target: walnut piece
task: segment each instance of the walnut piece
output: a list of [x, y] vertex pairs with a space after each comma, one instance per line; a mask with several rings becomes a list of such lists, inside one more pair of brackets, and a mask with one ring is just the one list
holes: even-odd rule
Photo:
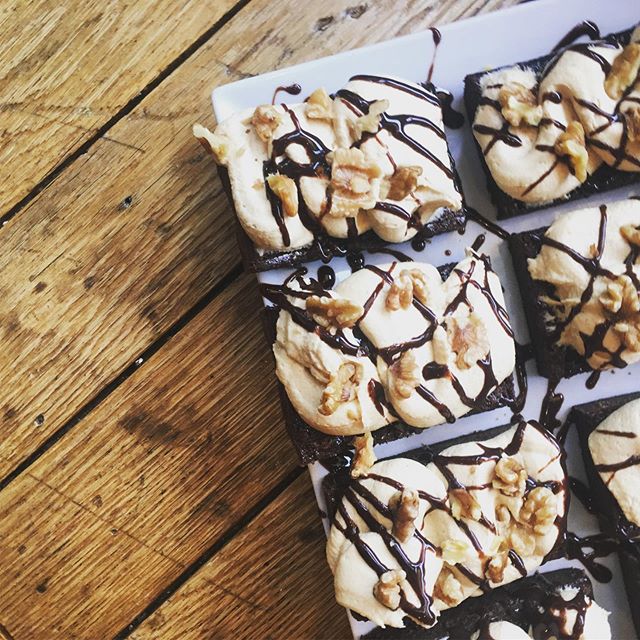
[[636, 353], [640, 352], [640, 319], [638, 319], [634, 322], [619, 322], [614, 325], [614, 328], [618, 333], [625, 347], [629, 350]]
[[495, 584], [503, 582], [504, 577], [504, 573], [509, 563], [508, 553], [501, 553], [491, 558], [491, 559], [486, 568], [485, 574], [489, 581]]
[[267, 182], [270, 188], [277, 197], [281, 200], [283, 209], [286, 216], [291, 217], [295, 217], [298, 212], [298, 193], [295, 181], [287, 176], [276, 174], [267, 177]]
[[377, 182], [382, 174], [381, 167], [358, 148], [340, 148], [326, 155], [332, 166], [332, 171], [330, 188], [331, 192], [331, 207], [329, 214], [335, 217], [355, 217], [361, 209], [371, 209], [376, 205], [379, 189]]
[[405, 488], [401, 492], [397, 492], [391, 499], [389, 505], [393, 513], [393, 525], [392, 534], [401, 542], [409, 542], [415, 531], [415, 522], [419, 513], [419, 497], [418, 492], [413, 489]]
[[259, 138], [265, 142], [270, 142], [275, 131], [281, 123], [282, 119], [279, 113], [275, 107], [271, 105], [260, 105], [255, 110], [250, 121], [254, 128]]
[[222, 165], [226, 164], [228, 159], [229, 141], [226, 135], [219, 134], [212, 132], [207, 128], [199, 124], [194, 124], [192, 130], [195, 137], [205, 150], [213, 156], [216, 163]]
[[317, 88], [307, 99], [305, 109], [305, 114], [308, 119], [319, 120], [324, 120], [331, 121], [333, 117], [333, 102], [327, 91], [323, 88]]
[[640, 106], [635, 105], [624, 112], [623, 116], [626, 123], [628, 140], [631, 142], [640, 142]]
[[322, 395], [321, 402], [318, 408], [319, 413], [326, 416], [331, 415], [336, 411], [341, 404], [355, 400], [356, 396], [357, 387], [360, 382], [361, 374], [361, 366], [353, 363], [343, 363], [332, 377], [323, 391]]
[[519, 520], [523, 523], [529, 525], [535, 533], [542, 535], [546, 534], [554, 525], [557, 514], [557, 501], [551, 490], [545, 487], [536, 487], [527, 496], [519, 515]]
[[406, 575], [404, 571], [400, 570], [389, 570], [381, 575], [373, 590], [374, 596], [379, 602], [389, 609], [396, 610], [400, 606], [401, 600], [401, 592], [407, 589]]
[[359, 436], [354, 439], [355, 452], [350, 474], [354, 478], [365, 476], [376, 461], [376, 458], [373, 447], [373, 438], [372, 433], [368, 432], [363, 435]]
[[352, 130], [356, 140], [359, 140], [365, 132], [374, 134], [378, 132], [382, 113], [389, 107], [389, 102], [386, 100], [379, 100], [372, 103], [367, 114], [360, 117], [351, 123]]
[[385, 182], [386, 192], [382, 194], [382, 198], [397, 201], [403, 200], [415, 190], [418, 183], [418, 179], [423, 173], [422, 167], [416, 166], [403, 166], [397, 168], [389, 179]]
[[605, 291], [599, 298], [601, 305], [608, 311], [614, 314], [618, 314], [623, 317], [638, 313], [640, 310], [640, 300], [637, 289], [629, 276], [625, 275], [620, 275], [616, 279], [609, 282]]
[[640, 228], [630, 224], [626, 225], [623, 225], [620, 229], [621, 234], [626, 241], [633, 246], [640, 248]]
[[467, 541], [459, 539], [446, 539], [441, 545], [442, 559], [447, 563], [453, 565], [464, 561], [468, 558], [471, 548]]
[[565, 131], [560, 134], [554, 146], [555, 153], [560, 157], [567, 158], [575, 176], [581, 183], [585, 181], [587, 177], [588, 154], [585, 141], [585, 133], [582, 124], [576, 121], [570, 122]]
[[478, 522], [482, 516], [482, 511], [480, 505], [474, 496], [466, 488], [458, 488], [450, 491], [449, 496], [451, 507], [451, 512], [454, 519], [459, 520], [463, 518], [471, 519]]
[[536, 542], [535, 537], [533, 534], [522, 527], [514, 527], [509, 534], [509, 543], [512, 549], [523, 559], [532, 556], [536, 548]]
[[477, 313], [473, 312], [467, 317], [451, 317], [446, 322], [447, 333], [451, 347], [456, 356], [456, 364], [461, 369], [468, 369], [487, 356], [490, 349], [490, 345], [487, 333], [480, 317]]
[[385, 305], [387, 309], [392, 311], [401, 308], [405, 309], [411, 306], [414, 297], [425, 305], [427, 302], [427, 280], [424, 272], [418, 269], [403, 269], [394, 280], [387, 294], [385, 301]]
[[434, 586], [434, 597], [451, 607], [456, 606], [462, 601], [464, 596], [461, 585], [450, 569], [445, 566], [441, 571]]
[[528, 475], [526, 471], [518, 461], [511, 457], [502, 457], [497, 463], [495, 469], [495, 475], [492, 481], [492, 487], [499, 490], [502, 494], [512, 497], [522, 497], [525, 491]]
[[511, 513], [508, 507], [503, 504], [498, 504], [495, 511], [496, 522], [502, 526], [502, 528], [508, 526], [511, 520]]
[[306, 308], [311, 314], [314, 320], [320, 325], [326, 328], [333, 327], [341, 328], [352, 327], [355, 325], [364, 312], [363, 307], [344, 298], [332, 298], [328, 296], [321, 296], [312, 295], [306, 299]]
[[619, 100], [636, 79], [640, 70], [640, 44], [633, 42], [626, 46], [614, 61], [608, 74], [604, 84], [605, 90], [608, 96], [615, 100]]
[[498, 98], [501, 108], [502, 115], [509, 124], [515, 127], [528, 125], [537, 126], [542, 118], [543, 112], [542, 107], [537, 103], [537, 99], [533, 92], [525, 86], [517, 82], [513, 82], [504, 85], [499, 91]]
[[397, 361], [392, 366], [393, 374], [392, 382], [395, 393], [402, 398], [409, 398], [414, 391], [414, 389], [420, 385], [420, 372], [413, 351], [405, 351]]

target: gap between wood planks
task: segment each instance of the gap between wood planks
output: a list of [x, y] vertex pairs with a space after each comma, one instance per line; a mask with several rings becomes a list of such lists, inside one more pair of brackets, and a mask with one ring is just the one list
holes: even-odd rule
[[239, 0], [232, 8], [202, 34], [170, 63], [134, 97], [101, 126], [97, 129], [95, 133], [73, 152], [57, 165], [34, 186], [31, 191], [0, 217], [0, 229], [24, 208], [40, 193], [45, 189], [63, 172], [102, 138], [106, 137], [106, 133], [124, 117], [134, 110], [143, 100], [186, 61], [191, 57], [203, 46], [223, 27], [245, 7], [249, 4], [252, 0]]

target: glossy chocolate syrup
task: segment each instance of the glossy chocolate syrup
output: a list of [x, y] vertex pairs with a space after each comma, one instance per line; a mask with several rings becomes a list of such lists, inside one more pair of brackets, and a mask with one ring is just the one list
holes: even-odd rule
[[587, 36], [592, 40], [600, 39], [601, 35], [598, 25], [592, 21], [587, 20], [580, 23], [575, 26], [553, 47], [552, 52], [556, 52], [566, 47], [574, 42], [580, 37]]
[[427, 76], [427, 82], [431, 83], [433, 75], [438, 48], [441, 42], [442, 38], [441, 32], [437, 28], [433, 27], [429, 29], [432, 34], [434, 46], [432, 58], [431, 62]]
[[277, 97], [280, 92], [286, 93], [290, 95], [299, 95], [301, 92], [301, 86], [297, 83], [286, 86], [278, 86], [274, 91], [271, 104], [275, 105]]

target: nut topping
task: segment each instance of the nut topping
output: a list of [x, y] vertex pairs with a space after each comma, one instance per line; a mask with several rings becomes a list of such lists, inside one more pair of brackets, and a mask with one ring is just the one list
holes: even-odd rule
[[373, 447], [373, 438], [372, 433], [368, 432], [363, 435], [359, 436], [354, 439], [355, 452], [351, 470], [351, 477], [358, 478], [366, 475], [376, 461], [376, 458]]
[[533, 92], [525, 86], [517, 82], [513, 82], [503, 86], [499, 91], [498, 98], [501, 108], [502, 115], [509, 124], [515, 127], [528, 125], [535, 126], [539, 124], [542, 117], [543, 111], [541, 106], [537, 104], [537, 99]]
[[637, 313], [640, 309], [640, 301], [636, 287], [630, 277], [625, 275], [621, 275], [607, 284], [607, 288], [599, 299], [604, 308], [608, 311], [614, 314], [619, 314], [624, 317]]
[[635, 81], [640, 70], [640, 44], [633, 42], [624, 48], [614, 61], [608, 74], [604, 84], [607, 95], [613, 99], [618, 100], [623, 96], [625, 92]]
[[456, 606], [462, 601], [464, 597], [461, 584], [456, 578], [453, 573], [448, 567], [444, 567], [441, 571], [434, 586], [434, 597], [451, 607]]
[[559, 136], [555, 144], [554, 149], [555, 153], [560, 157], [567, 158], [575, 176], [582, 184], [587, 178], [588, 153], [586, 148], [584, 128], [581, 123], [574, 121], [569, 123], [566, 130]]
[[294, 180], [286, 176], [277, 174], [267, 176], [267, 182], [270, 188], [277, 197], [281, 200], [283, 209], [286, 216], [291, 217], [295, 217], [298, 212], [298, 193]]
[[271, 105], [260, 105], [255, 110], [250, 121], [254, 128], [259, 138], [265, 142], [270, 142], [275, 131], [281, 123], [282, 119], [276, 108]]
[[553, 493], [547, 487], [537, 487], [529, 493], [520, 512], [519, 517], [521, 522], [529, 525], [535, 533], [542, 535], [546, 534], [554, 525], [557, 514], [557, 502]]
[[307, 99], [305, 109], [305, 114], [308, 119], [323, 120], [331, 121], [333, 116], [333, 102], [331, 98], [324, 88], [317, 88]]
[[427, 280], [425, 275], [420, 269], [405, 269], [395, 278], [387, 294], [385, 305], [388, 310], [397, 310], [400, 308], [406, 309], [412, 304], [414, 295], [421, 303], [426, 304], [427, 300]]
[[213, 156], [216, 163], [222, 165], [226, 163], [228, 159], [228, 145], [229, 141], [226, 135], [213, 133], [203, 125], [195, 124], [192, 130], [195, 137], [205, 150]]
[[453, 565], [465, 561], [468, 557], [471, 549], [470, 548], [469, 543], [464, 540], [458, 539], [445, 539], [441, 546], [442, 558], [446, 563]]
[[383, 199], [388, 199], [396, 201], [400, 201], [404, 199], [416, 189], [418, 183], [418, 179], [423, 173], [422, 167], [416, 166], [405, 166], [398, 167], [388, 181], [386, 194], [382, 195]]
[[446, 321], [447, 333], [452, 349], [456, 355], [456, 364], [461, 369], [468, 369], [487, 356], [490, 349], [490, 345], [485, 327], [477, 313], [473, 312], [468, 317], [452, 317]]
[[489, 581], [495, 584], [501, 583], [504, 578], [504, 573], [509, 563], [508, 553], [500, 553], [492, 558], [487, 565], [485, 574]]
[[382, 171], [379, 165], [363, 153], [360, 149], [354, 148], [347, 149], [340, 148], [327, 155], [332, 165], [331, 188], [331, 207], [329, 214], [335, 217], [355, 217], [361, 209], [371, 209], [376, 205], [379, 189], [379, 185], [375, 182], [382, 176]]
[[633, 246], [640, 248], [640, 228], [630, 224], [626, 225], [623, 225], [620, 229], [623, 238]]
[[356, 119], [352, 125], [355, 138], [359, 140], [365, 132], [374, 134], [378, 132], [382, 113], [389, 107], [389, 103], [387, 99], [375, 101], [370, 105], [368, 113]]
[[409, 398], [416, 387], [420, 386], [420, 372], [413, 351], [405, 351], [397, 361], [392, 366], [394, 375], [392, 379], [393, 388], [396, 394], [403, 398]]
[[512, 497], [521, 497], [524, 495], [528, 474], [518, 461], [511, 457], [502, 457], [497, 463], [495, 469], [495, 475], [492, 481], [493, 488], [499, 489], [502, 494]]
[[314, 320], [323, 327], [327, 328], [334, 327], [340, 328], [353, 327], [357, 322], [364, 312], [363, 307], [344, 298], [334, 298], [327, 296], [321, 296], [312, 295], [306, 299], [306, 308], [311, 314]]
[[471, 520], [479, 521], [482, 516], [482, 511], [480, 505], [474, 496], [466, 488], [458, 488], [450, 491], [449, 496], [451, 507], [451, 512], [454, 519], [459, 520], [463, 518], [473, 519]]
[[626, 322], [619, 322], [614, 325], [614, 329], [619, 333], [622, 341], [626, 348], [633, 352], [640, 352], [640, 320], [636, 320], [636, 323]]
[[389, 505], [393, 512], [393, 525], [392, 534], [401, 542], [407, 542], [413, 536], [415, 529], [415, 522], [419, 513], [419, 497], [417, 491], [405, 487], [401, 492], [396, 493], [392, 498]]
[[623, 116], [626, 124], [628, 140], [631, 142], [640, 142], [640, 106], [635, 105], [623, 113]]
[[379, 602], [389, 609], [396, 610], [400, 606], [401, 598], [401, 592], [406, 590], [408, 585], [406, 581], [406, 573], [401, 570], [389, 570], [381, 575], [373, 590], [374, 596]]
[[361, 372], [361, 366], [353, 363], [344, 363], [332, 377], [323, 391], [322, 396], [321, 403], [318, 408], [319, 413], [326, 416], [331, 415], [336, 411], [341, 404], [355, 400], [356, 396], [357, 387], [360, 382]]

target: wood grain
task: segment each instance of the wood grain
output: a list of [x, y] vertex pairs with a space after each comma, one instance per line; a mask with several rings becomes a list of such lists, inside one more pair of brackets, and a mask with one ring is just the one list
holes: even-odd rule
[[130, 636], [131, 640], [201, 640], [243, 638], [278, 639], [282, 638], [347, 640], [351, 636], [345, 611], [335, 603], [332, 578], [324, 554], [325, 539], [309, 479], [305, 474], [285, 491], [244, 530], [219, 552], [215, 558]]
[[[0, 40], [3, 46], [0, 52], [0, 110], [2, 114], [2, 145], [0, 149], [0, 216], [20, 200], [47, 174], [107, 122], [202, 34], [235, 5], [237, 0], [217, 0], [213, 2], [166, 0], [162, 3], [126, 1], [118, 2], [58, 2], [51, 0], [23, 1], [4, 2], [0, 12]], [[127, 139], [108, 136], [112, 144], [128, 145]]]
[[[253, 277], [243, 275], [147, 363], [142, 365], [102, 406], [0, 494], [0, 553], [5, 579], [0, 580], [0, 621], [20, 640], [50, 640], [54, 627], [59, 638], [109, 638], [127, 624], [150, 600], [296, 469], [296, 457], [282, 427], [271, 354], [262, 335], [259, 298]], [[36, 587], [47, 583], [46, 598]], [[30, 552], [18, 552], [22, 545]]]

